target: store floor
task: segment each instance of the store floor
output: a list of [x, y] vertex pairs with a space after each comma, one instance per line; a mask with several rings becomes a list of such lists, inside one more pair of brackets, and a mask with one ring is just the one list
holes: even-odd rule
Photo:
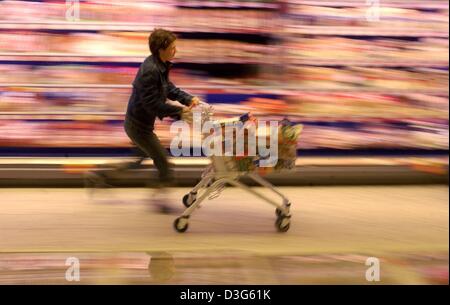
[[[172, 224], [177, 215], [163, 215], [155, 212], [154, 207], [150, 205], [151, 191], [141, 188], [123, 188], [102, 190], [89, 197], [85, 189], [0, 189], [2, 211], [0, 215], [0, 274], [3, 282], [25, 283], [68, 283], [64, 279], [66, 257], [80, 257], [81, 271], [85, 270], [84, 283], [154, 283], [159, 281], [170, 283], [263, 283], [267, 284], [304, 283], [365, 283], [366, 258], [377, 257], [385, 267], [385, 283], [425, 283], [448, 282], [449, 212], [448, 186], [422, 186], [280, 187], [292, 202], [292, 222], [288, 233], [278, 233], [274, 227], [275, 215], [273, 207], [242, 191], [232, 188], [225, 189], [219, 198], [204, 203], [191, 217], [188, 231], [180, 234], [173, 230]], [[148, 268], [151, 257], [159, 257], [170, 264], [170, 276], [149, 276]], [[172, 188], [167, 193], [179, 215], [182, 211], [181, 198], [189, 188]]]

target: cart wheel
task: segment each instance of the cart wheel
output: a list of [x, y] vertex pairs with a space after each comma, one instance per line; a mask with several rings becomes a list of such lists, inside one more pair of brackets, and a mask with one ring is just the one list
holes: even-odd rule
[[183, 203], [185, 207], [190, 207], [196, 200], [195, 194], [194, 196], [192, 193], [191, 197], [191, 201], [190, 199], [189, 201], [190, 193], [189, 193], [185, 195], [184, 196], [182, 200]]
[[275, 212], [277, 217], [280, 217], [282, 215], [282, 211], [278, 208], [276, 208]]
[[[285, 216], [282, 210], [278, 208], [276, 208], [275, 213], [277, 217], [280, 217]], [[288, 215], [289, 213], [289, 207], [287, 207], [285, 206], [284, 208], [288, 209]]]
[[174, 227], [177, 232], [181, 233], [185, 232], [188, 228], [188, 218], [186, 217], [178, 217], [174, 222]]
[[289, 230], [290, 226], [290, 217], [283, 216], [279, 216], [281, 217], [278, 217], [275, 223], [275, 225], [278, 231], [281, 232], [286, 232]]

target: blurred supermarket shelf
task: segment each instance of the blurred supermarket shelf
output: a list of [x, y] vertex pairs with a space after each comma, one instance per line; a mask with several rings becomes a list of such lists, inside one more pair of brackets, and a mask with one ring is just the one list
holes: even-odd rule
[[179, 1], [175, 4], [179, 7], [194, 8], [227, 8], [236, 9], [234, 8], [241, 9], [268, 9], [275, 10], [279, 8], [279, 5], [276, 3], [270, 2], [266, 2], [236, 1], [209, 1], [189, 0], [185, 1]]
[[[449, 94], [449, 88], [425, 89], [416, 88], [418, 89], [384, 88], [356, 87], [311, 87], [288, 85], [253, 86], [237, 85], [183, 85], [182, 88], [189, 90], [223, 90], [230, 91], [265, 92], [276, 94], [290, 94], [294, 92], [330, 92], [337, 93], [342, 92], [379, 93], [383, 94], [396, 95], [420, 93], [421, 94]], [[30, 83], [0, 83], [0, 88], [9, 88], [13, 87], [22, 88], [59, 88], [102, 89], [131, 89], [133, 85], [117, 84], [74, 84]]]
[[[382, 36], [405, 37], [440, 37], [445, 38], [449, 36], [447, 31], [441, 31], [417, 28], [412, 28], [408, 31], [403, 28], [396, 29], [388, 28], [352, 27], [339, 26], [341, 27], [292, 25], [283, 30], [288, 34], [313, 35], [328, 35], [351, 36]], [[0, 30], [46, 30], [69, 31], [115, 31], [138, 32], [150, 32], [159, 24], [131, 23], [121, 22], [114, 24], [103, 22], [54, 22], [50, 21], [34, 22], [10, 22], [0, 21]], [[202, 28], [198, 27], [191, 28], [187, 27], [167, 26], [166, 28], [177, 33], [194, 35], [196, 33], [229, 34], [254, 34], [258, 35], [273, 34], [273, 29], [267, 28], [210, 28], [206, 27]]]
[[[96, 63], [101, 62], [142, 63], [148, 55], [139, 56], [133, 55], [97, 55], [75, 54], [51, 53], [34, 53], [30, 52], [24, 53], [9, 53], [0, 53], [0, 61], [21, 61], [25, 62], [32, 61], [55, 62], [75, 62], [80, 63], [91, 62]], [[182, 58], [176, 61], [178, 63], [210, 64], [224, 63], [231, 64], [239, 63], [240, 64], [270, 64], [274, 65], [278, 63], [275, 63], [268, 62], [266, 58], [256, 59], [252, 59], [246, 58], [242, 59], [236, 58], [198, 58], [182, 59]]]
[[[432, 156], [424, 157], [419, 155], [404, 157], [301, 157], [297, 159], [295, 170], [283, 173], [273, 173], [266, 175], [267, 179], [276, 185], [337, 185], [392, 184], [431, 184], [448, 183], [448, 156]], [[97, 170], [108, 171], [118, 164], [135, 160], [127, 157], [96, 157], [46, 158], [14, 157], [12, 158], [0, 158], [0, 186], [74, 186], [78, 187], [83, 185], [85, 173], [90, 170]], [[209, 163], [209, 158], [189, 157], [187, 158], [172, 158], [171, 161], [174, 167], [178, 185], [189, 186], [199, 181], [202, 172]], [[143, 186], [150, 181], [156, 181], [157, 173], [153, 166], [152, 159], [144, 162], [142, 168], [125, 172], [112, 174], [109, 182], [115, 186]]]
[[[54, 62], [99, 63], [105, 62], [108, 63], [141, 63], [147, 56], [123, 55], [97, 55], [75, 54], [49, 53], [0, 53], [0, 61], [27, 62], [33, 61]], [[416, 61], [390, 60], [362, 61], [331, 59], [324, 60], [322, 59], [307, 59], [303, 60], [299, 59], [292, 62], [293, 65], [315, 66], [344, 66], [367, 67], [414, 67], [418, 68], [423, 67], [448, 67], [449, 61]], [[266, 58], [262, 57], [260, 59], [236, 58], [209, 58], [187, 59], [178, 59], [176, 63], [201, 64], [254, 64], [277, 65], [277, 62], [268, 62]]]
[[[61, 159], [32, 159], [20, 158], [9, 164], [0, 162], [0, 184], [23, 185], [41, 183], [45, 185], [81, 185], [82, 171], [99, 166], [108, 166], [117, 159], [104, 157], [104, 164], [92, 163], [93, 158], [85, 158], [86, 163], [79, 164], [72, 156], [90, 156], [85, 147], [105, 150], [126, 147], [121, 121], [135, 71], [147, 53], [148, 32], [157, 26], [177, 31], [181, 53], [174, 70], [176, 84], [216, 105], [218, 114], [239, 114], [250, 111], [264, 117], [289, 116], [308, 125], [303, 149], [320, 147], [342, 149], [341, 157], [301, 153], [297, 170], [290, 174], [271, 177], [271, 181], [280, 184], [448, 183], [448, 1], [422, 1], [384, 0], [380, 2], [380, 22], [369, 22], [366, 17], [370, 5], [361, 0], [229, 1], [164, 0], [147, 2], [116, 2], [102, 6], [89, 2], [80, 2], [82, 14], [80, 23], [54, 19], [66, 10], [64, 2], [0, 1], [0, 11], [6, 11], [0, 18], [0, 82], [0, 122], [3, 156], [67, 156], [68, 164], [60, 165]], [[185, 184], [193, 184], [208, 160], [196, 161], [187, 157], [183, 164], [175, 160], [178, 178]], [[117, 184], [138, 185], [155, 174], [150, 161], [144, 170], [139, 170], [118, 178]], [[393, 158], [383, 153], [360, 155], [357, 151], [368, 147], [383, 149], [407, 147], [420, 150]], [[69, 146], [82, 154], [64, 153]], [[55, 154], [29, 153], [44, 150], [59, 152]], [[126, 156], [130, 154], [96, 154], [102, 156]], [[445, 151], [436, 158], [433, 149]], [[281, 57], [279, 51], [280, 46], [285, 52]], [[287, 76], [280, 82], [279, 75]]]
[[[133, 85], [115, 84], [55, 84], [33, 83], [0, 83], [0, 87], [15, 87], [38, 88], [85, 88], [89, 89], [94, 88], [122, 89], [131, 89]], [[273, 92], [275, 90], [282, 89], [287, 90], [298, 89], [302, 90], [302, 87], [286, 86], [249, 86], [239, 85], [235, 86], [229, 85], [183, 85], [182, 87], [185, 89], [196, 89], [219, 90], [230, 90], [234, 89], [239, 90], [243, 90], [260, 91], [260, 90]], [[317, 91], [317, 89], [312, 88], [311, 91]]]
[[[133, 85], [110, 84], [55, 84], [35, 83], [0, 83], [0, 87], [13, 87], [36, 88], [80, 88], [93, 89], [97, 88], [104, 89], [102, 88], [109, 89], [131, 89]], [[189, 88], [194, 88], [198, 87], [201, 88], [205, 88], [200, 86], [194, 86]]]
[[[0, 61], [33, 61], [56, 62], [92, 62], [96, 63], [101, 62], [141, 63], [147, 56], [123, 55], [97, 55], [75, 54], [49, 53], [0, 53]], [[296, 65], [317, 66], [349, 66], [374, 67], [448, 67], [449, 61], [416, 61], [388, 60], [362, 61], [331, 59], [324, 60], [322, 59], [307, 59], [303, 60], [299, 59], [291, 62]], [[195, 59], [191, 58], [189, 59], [180, 59], [175, 62], [178, 63], [211, 64], [268, 64], [275, 65], [278, 64], [269, 62], [264, 58], [257, 59], [237, 58], [201, 58]]]
[[401, 28], [396, 29], [390, 28], [374, 28], [364, 27], [342, 26], [337, 27], [335, 26], [321, 26], [291, 25], [284, 30], [286, 34], [313, 35], [321, 35], [344, 36], [380, 36], [403, 37], [440, 37], [444, 38], [449, 37], [448, 29], [445, 31], [440, 31], [420, 29], [416, 29], [412, 28], [408, 30]]
[[[448, 9], [449, 5], [448, 1], [420, 1], [386, 0], [382, 0], [381, 6], [385, 7], [396, 8], [405, 8], [428, 9]], [[331, 1], [319, 0], [321, 1], [313, 0], [287, 0], [286, 2], [290, 4], [297, 5], [306, 5], [328, 7], [362, 7], [366, 8], [368, 6], [367, 1], [353, 0], [344, 0], [346, 1], [338, 0]]]
[[[88, 21], [84, 22], [47, 21], [18, 22], [0, 21], [0, 30], [47, 30], [70, 31], [119, 31], [142, 32], [150, 32], [155, 28], [162, 25], [155, 23], [149, 23], [119, 22], [115, 23], [107, 22], [92, 22]], [[230, 33], [267, 34], [271, 33], [271, 29], [259, 28], [226, 28], [196, 27], [181, 27], [174, 25], [170, 26], [166, 26], [167, 29], [177, 33], [207, 33], [226, 34]]]
[[[37, 112], [27, 111], [23, 112], [0, 112], [0, 120], [18, 119], [19, 120], [70, 120], [87, 118], [85, 119], [90, 120], [97, 118], [101, 120], [123, 120], [126, 114], [122, 112], [109, 112], [70, 111], [66, 112], [62, 111]], [[429, 120], [444, 123], [448, 122], [448, 116], [435, 117], [434, 115], [394, 117], [383, 117], [376, 114], [352, 115], [339, 116], [339, 115], [330, 116], [318, 115], [304, 115], [291, 113], [287, 116], [292, 120], [300, 122], [298, 123], [315, 122], [339, 122], [368, 122], [391, 121], [395, 122]]]
[[448, 67], [449, 63], [448, 61], [430, 61], [418, 60], [414, 61], [392, 60], [358, 61], [351, 60], [329, 59], [325, 60], [321, 59], [306, 59], [304, 60], [298, 60], [294, 61], [294, 64], [299, 65], [322, 66], [346, 66], [369, 67], [417, 67]]

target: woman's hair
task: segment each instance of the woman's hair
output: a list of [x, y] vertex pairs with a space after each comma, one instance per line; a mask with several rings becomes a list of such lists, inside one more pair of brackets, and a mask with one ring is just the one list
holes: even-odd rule
[[176, 35], [169, 31], [163, 29], [157, 28], [151, 34], [149, 38], [149, 46], [151, 53], [159, 58], [159, 50], [164, 49], [166, 49], [170, 44], [176, 40]]

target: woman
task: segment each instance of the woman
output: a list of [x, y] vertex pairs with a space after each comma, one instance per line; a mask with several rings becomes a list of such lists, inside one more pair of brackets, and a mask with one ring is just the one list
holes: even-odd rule
[[[199, 98], [192, 96], [176, 87], [169, 79], [169, 72], [172, 65], [171, 61], [176, 55], [176, 37], [172, 32], [162, 29], [154, 29], [149, 38], [149, 46], [151, 53], [141, 65], [133, 82], [133, 90], [128, 104], [125, 122], [125, 130], [128, 136], [138, 149], [141, 158], [136, 162], [130, 164], [122, 165], [119, 170], [129, 169], [137, 166], [147, 157], [151, 157], [159, 173], [159, 188], [172, 184], [174, 179], [173, 173], [167, 160], [167, 154], [154, 131], [155, 118], [161, 119], [168, 117], [178, 120], [188, 116], [191, 108], [200, 102]], [[105, 173], [96, 173], [97, 179], [96, 184], [104, 183], [106, 177]], [[187, 107], [180, 107], [166, 103], [167, 99], [178, 101]], [[169, 208], [161, 199], [159, 204], [163, 212], [169, 212]]]

